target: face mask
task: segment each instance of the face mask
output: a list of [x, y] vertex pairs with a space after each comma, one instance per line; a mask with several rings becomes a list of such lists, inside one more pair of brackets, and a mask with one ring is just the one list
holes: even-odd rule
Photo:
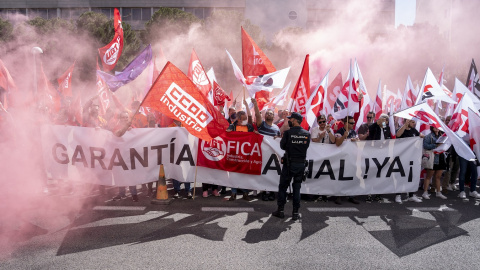
[[248, 120], [245, 120], [241, 122], [241, 125], [245, 126], [246, 124], [247, 126]]
[[382, 122], [382, 127], [385, 128], [386, 128], [386, 122]]
[[230, 117], [233, 121], [234, 120], [236, 119], [236, 113], [232, 113]]
[[288, 121], [288, 125], [289, 127], [293, 127], [293, 125], [291, 121]]

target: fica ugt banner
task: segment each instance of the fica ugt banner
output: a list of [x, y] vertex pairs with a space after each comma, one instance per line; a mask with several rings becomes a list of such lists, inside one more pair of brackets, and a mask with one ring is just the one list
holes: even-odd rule
[[247, 174], [261, 175], [262, 166], [262, 152], [261, 147], [263, 136], [249, 132], [229, 132], [224, 135], [219, 136], [209, 141], [199, 140], [197, 164], [199, 166], [226, 171]]

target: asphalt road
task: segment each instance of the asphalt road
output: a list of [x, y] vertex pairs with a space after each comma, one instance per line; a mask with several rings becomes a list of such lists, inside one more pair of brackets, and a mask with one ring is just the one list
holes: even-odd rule
[[[433, 198], [422, 203], [406, 202], [402, 204], [393, 203], [394, 195], [387, 195], [384, 202], [365, 203], [362, 196], [358, 197], [362, 204], [355, 205], [344, 200], [342, 205], [337, 205], [332, 202], [302, 201], [301, 219], [295, 222], [291, 221], [291, 201], [286, 208], [286, 218], [282, 220], [271, 216], [271, 212], [277, 208], [275, 202], [263, 202], [259, 197], [250, 203], [241, 199], [231, 202], [222, 197], [201, 198], [201, 188], [197, 188], [196, 199], [177, 198], [169, 205], [153, 205], [145, 194], [139, 194], [140, 201], [135, 203], [130, 198], [120, 201], [110, 201], [115, 190], [109, 189], [110, 194], [89, 196], [57, 194], [43, 197], [44, 203], [41, 210], [34, 206], [6, 222], [0, 222], [0, 269], [237, 269], [458, 269], [480, 269], [480, 229], [480, 201], [459, 199], [458, 192], [449, 193], [448, 200]], [[72, 202], [81, 202], [77, 206]]]

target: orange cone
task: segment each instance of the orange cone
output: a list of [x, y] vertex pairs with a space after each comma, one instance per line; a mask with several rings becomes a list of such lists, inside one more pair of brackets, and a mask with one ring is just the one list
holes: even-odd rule
[[171, 203], [172, 199], [168, 197], [168, 194], [166, 182], [164, 168], [163, 164], [160, 164], [159, 177], [158, 176], [157, 187], [156, 198], [151, 200], [151, 204], [167, 205]]

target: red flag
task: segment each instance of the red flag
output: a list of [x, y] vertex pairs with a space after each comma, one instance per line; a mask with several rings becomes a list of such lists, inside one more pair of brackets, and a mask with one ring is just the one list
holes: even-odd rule
[[304, 64], [301, 73], [290, 98], [294, 100], [293, 107], [292, 111], [300, 113], [304, 119], [301, 125], [304, 129], [308, 129], [308, 124], [306, 120], [306, 110], [307, 102], [310, 97], [310, 89], [309, 68], [309, 55], [307, 54], [305, 58]]
[[226, 100], [230, 101], [231, 99], [230, 97], [226, 95], [225, 91], [220, 87], [216, 81], [213, 82], [214, 87], [213, 91], [214, 105], [217, 106], [224, 106]]
[[[108, 108], [110, 104], [110, 101], [108, 93], [109, 90], [108, 87], [102, 78], [96, 73], [97, 75], [96, 82], [98, 98], [99, 98], [101, 106], [100, 105], [102, 114], [104, 114]], [[97, 62], [97, 70], [99, 70], [98, 61]]]
[[[242, 54], [243, 74], [245, 77], [252, 76], [257, 76], [275, 72], [276, 70], [272, 63], [243, 28], [242, 26], [241, 30], [242, 36]], [[269, 91], [261, 91], [254, 94], [259, 108], [263, 108], [264, 104], [268, 103], [269, 99]]]
[[[43, 100], [41, 101], [45, 102], [50, 103], [53, 105], [52, 111], [54, 112], [58, 112], [60, 110], [61, 106], [61, 96], [51, 83], [47, 78], [44, 72], [43, 68], [43, 64], [41, 62], [40, 75], [38, 79], [38, 93], [42, 96]], [[48, 103], [43, 105], [48, 106]]]
[[262, 167], [262, 157], [261, 144], [264, 136], [253, 133], [241, 132], [229, 132], [229, 133], [215, 138], [209, 141], [199, 140], [197, 162], [198, 166], [206, 167], [219, 170], [249, 174], [260, 175]]
[[106, 71], [113, 70], [121, 55], [123, 49], [124, 37], [123, 28], [121, 22], [121, 18], [119, 10], [116, 7], [114, 10], [114, 19], [115, 35], [110, 43], [103, 47], [98, 49], [103, 68]]
[[188, 78], [200, 89], [201, 93], [207, 96], [211, 89], [211, 84], [207, 75], [194, 49], [192, 49], [192, 51], [188, 72]]
[[75, 64], [75, 62], [74, 62], [65, 73], [60, 76], [57, 80], [59, 85], [59, 91], [63, 96], [67, 96], [72, 97], [72, 91], [71, 84], [72, 74]]
[[378, 120], [380, 116], [383, 112], [382, 107], [383, 109], [382, 98], [382, 93], [381, 84], [381, 80], [380, 80], [378, 85], [376, 97], [375, 101], [373, 105], [373, 111], [374, 111], [376, 116], [374, 120]]
[[72, 107], [76, 121], [81, 125], [79, 126], [83, 126], [83, 108], [81, 104], [81, 95], [78, 95], [74, 102], [73, 101]]
[[15, 83], [8, 70], [5, 66], [3, 62], [3, 61], [0, 60], [0, 87], [6, 90], [7, 92], [11, 90], [15, 90], [17, 89]]
[[184, 73], [168, 61], [164, 68], [143, 101], [141, 106], [149, 107], [162, 113], [169, 117], [180, 121], [185, 128], [193, 135], [201, 139], [208, 141], [224, 133], [229, 124], [218, 110], [211, 104], [206, 96], [201, 93], [197, 87]]

